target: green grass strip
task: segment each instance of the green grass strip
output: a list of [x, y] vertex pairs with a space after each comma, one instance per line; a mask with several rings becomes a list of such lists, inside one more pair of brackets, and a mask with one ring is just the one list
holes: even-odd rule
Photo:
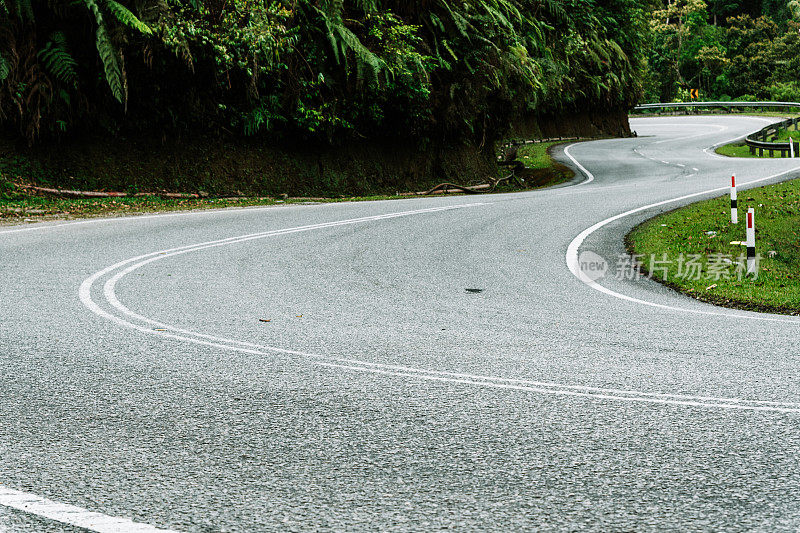
[[[739, 225], [730, 224], [730, 204], [729, 195], [701, 202], [660, 215], [635, 228], [627, 237], [629, 252], [639, 255], [645, 271], [652, 273], [654, 279], [664, 282], [679, 291], [708, 302], [729, 307], [789, 314], [800, 314], [800, 179], [747, 191], [739, 191]], [[744, 241], [746, 213], [749, 207], [755, 208], [756, 250], [761, 257], [758, 276], [755, 280], [737, 275], [741, 272], [745, 247], [731, 242]], [[700, 278], [687, 274], [687, 262], [691, 256], [700, 256], [693, 262], [700, 264]]]

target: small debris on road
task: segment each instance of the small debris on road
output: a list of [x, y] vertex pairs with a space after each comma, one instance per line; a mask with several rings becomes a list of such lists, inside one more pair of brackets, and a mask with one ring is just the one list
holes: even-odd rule
[[468, 288], [464, 290], [468, 291], [467, 292], [475, 294], [483, 292], [483, 289], [469, 288]]
[[271, 319], [259, 319], [260, 322], [262, 322], [266, 323], [271, 322]]

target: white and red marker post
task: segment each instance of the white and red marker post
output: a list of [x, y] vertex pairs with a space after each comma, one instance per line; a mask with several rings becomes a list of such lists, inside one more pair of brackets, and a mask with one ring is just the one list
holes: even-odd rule
[[738, 224], [738, 210], [737, 199], [736, 180], [735, 175], [732, 175], [731, 180], [730, 198], [731, 202], [731, 220], [732, 224]]
[[754, 208], [749, 208], [747, 214], [746, 242], [747, 252], [747, 274], [756, 275], [757, 262], [756, 264], [755, 240]]
[[789, 138], [790, 156], [791, 158], [795, 158], [795, 151], [793, 139], [792, 137]]

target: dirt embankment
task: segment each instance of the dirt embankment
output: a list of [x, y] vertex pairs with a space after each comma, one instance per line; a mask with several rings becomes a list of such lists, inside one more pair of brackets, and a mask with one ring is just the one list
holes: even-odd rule
[[[257, 140], [227, 140], [200, 138], [166, 142], [153, 138], [97, 137], [73, 139], [31, 148], [7, 139], [0, 141], [0, 172], [5, 178], [47, 187], [98, 191], [107, 190], [134, 193], [141, 191], [200, 192], [216, 195], [363, 196], [422, 190], [445, 181], [466, 185], [485, 182], [487, 176], [498, 176], [494, 147], [479, 147], [465, 144], [433, 147], [422, 149], [414, 143], [391, 141], [367, 141], [334, 148], [311, 145], [287, 147], [267, 145]], [[600, 113], [596, 112], [557, 116], [532, 116], [523, 118], [513, 127], [512, 136], [534, 138], [565, 136], [623, 136], [629, 134], [626, 111]]]

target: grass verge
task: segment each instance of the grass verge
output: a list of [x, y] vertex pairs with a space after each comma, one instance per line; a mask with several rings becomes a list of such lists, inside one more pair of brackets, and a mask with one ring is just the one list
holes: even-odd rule
[[553, 147], [566, 143], [562, 141], [554, 141], [524, 145], [519, 147], [517, 155], [517, 160], [523, 163], [526, 168], [521, 177], [532, 187], [536, 188], [556, 185], [568, 181], [574, 177], [574, 171], [554, 160], [551, 155]]
[[[800, 179], [739, 193], [739, 225], [730, 224], [730, 203], [728, 195], [698, 203], [660, 215], [635, 228], [626, 238], [629, 253], [639, 256], [643, 271], [678, 291], [710, 303], [735, 308], [795, 315], [800, 314]], [[740, 276], [743, 270], [745, 246], [731, 243], [745, 240], [745, 215], [749, 207], [755, 208], [756, 252], [760, 257], [759, 272], [756, 279]], [[691, 258], [701, 276], [689, 275], [688, 262]]]
[[182, 211], [291, 204], [326, 203], [349, 201], [363, 201], [408, 198], [408, 196], [382, 196], [335, 198], [297, 198], [277, 199], [270, 197], [212, 198], [167, 198], [156, 195], [151, 196], [85, 199], [64, 198], [30, 195], [20, 192], [8, 194], [10, 184], [6, 183], [6, 195], [0, 194], [0, 224], [13, 224], [46, 220], [69, 220], [73, 219], [131, 215], [173, 211]]

